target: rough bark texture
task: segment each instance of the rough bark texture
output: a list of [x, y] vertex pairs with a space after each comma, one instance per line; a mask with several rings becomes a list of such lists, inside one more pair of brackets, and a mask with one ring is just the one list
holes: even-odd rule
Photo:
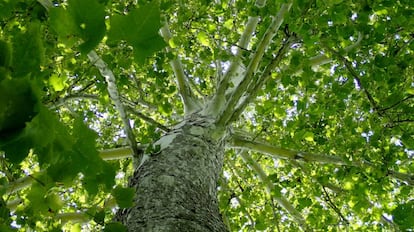
[[136, 188], [135, 206], [127, 210], [120, 220], [127, 226], [129, 231], [178, 231], [182, 232], [211, 231], [227, 231], [219, 212], [217, 197], [217, 181], [222, 168], [223, 156], [223, 146], [221, 138], [213, 139], [212, 134], [216, 134], [217, 129], [211, 126], [207, 119], [200, 118], [193, 118], [186, 121], [158, 141], [161, 146], [161, 151], [156, 154], [152, 154], [135, 172], [130, 184]]

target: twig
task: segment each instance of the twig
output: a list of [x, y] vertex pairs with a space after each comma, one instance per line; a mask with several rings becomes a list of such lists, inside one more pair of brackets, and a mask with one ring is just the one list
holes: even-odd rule
[[169, 128], [165, 126], [151, 118], [145, 115], [134, 108], [132, 107], [127, 106], [127, 110], [129, 111], [143, 120], [153, 125], [154, 125], [158, 128], [164, 131], [165, 132], [169, 132], [170, 130]]
[[330, 206], [338, 215], [341, 219], [341, 221], [346, 222], [344, 223], [349, 224], [349, 222], [344, 216], [338, 208], [332, 201], [330, 197], [328, 192], [326, 190], [325, 186], [322, 186], [322, 187], [324, 194], [326, 202], [330, 205]]
[[338, 52], [331, 48], [327, 46], [324, 47], [340, 59], [343, 63], [349, 72], [356, 82], [357, 84], [362, 90], [368, 99], [368, 100], [375, 111], [381, 116], [382, 116], [381, 112], [379, 110], [377, 103], [372, 96], [365, 86], [361, 81], [360, 77], [352, 66], [352, 64], [348, 59], [343, 56]]

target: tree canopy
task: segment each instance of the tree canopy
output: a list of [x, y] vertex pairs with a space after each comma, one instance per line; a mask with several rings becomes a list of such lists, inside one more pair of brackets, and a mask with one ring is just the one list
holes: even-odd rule
[[149, 1], [75, 0], [0, 0], [0, 231], [61, 231], [99, 230], [122, 231], [126, 228], [112, 220], [115, 210], [132, 206], [134, 191], [126, 185], [133, 171], [132, 157], [139, 161], [143, 153], [155, 153], [161, 148], [153, 143], [193, 112], [216, 116], [217, 124], [225, 127], [226, 133], [224, 166], [218, 186], [220, 211], [229, 231], [354, 230], [359, 231], [414, 230], [414, 19], [414, 3], [409, 0], [366, 0], [258, 1], [203, 0], [186, 2], [170, 0]]

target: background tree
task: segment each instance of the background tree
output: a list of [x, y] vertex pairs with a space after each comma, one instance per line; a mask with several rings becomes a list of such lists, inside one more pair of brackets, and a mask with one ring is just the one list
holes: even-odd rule
[[[413, 3], [409, 1], [251, 1], [168, 1], [150, 2], [97, 0], [39, 1], [4, 1], [0, 2], [0, 195], [0, 231], [58, 231], [63, 227], [70, 231], [91, 230], [121, 231], [130, 230], [230, 231], [351, 230], [408, 230], [414, 228], [413, 173], [413, 111], [414, 82], [413, 77]], [[111, 221], [117, 209], [116, 219], [123, 224]]]

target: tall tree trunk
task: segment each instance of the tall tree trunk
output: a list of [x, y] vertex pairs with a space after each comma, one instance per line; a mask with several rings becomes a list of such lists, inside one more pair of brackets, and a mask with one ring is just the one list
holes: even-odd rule
[[226, 227], [222, 221], [219, 211], [217, 199], [217, 182], [222, 168], [224, 152], [223, 148], [222, 135], [207, 119], [201, 117], [193, 118], [187, 120], [159, 140], [156, 144], [160, 145], [161, 149], [158, 153], [150, 155], [148, 159], [135, 171], [131, 184], [136, 190], [135, 205], [121, 216], [121, 220], [127, 227], [129, 231], [178, 231], [182, 232], [209, 231], [227, 231]]

